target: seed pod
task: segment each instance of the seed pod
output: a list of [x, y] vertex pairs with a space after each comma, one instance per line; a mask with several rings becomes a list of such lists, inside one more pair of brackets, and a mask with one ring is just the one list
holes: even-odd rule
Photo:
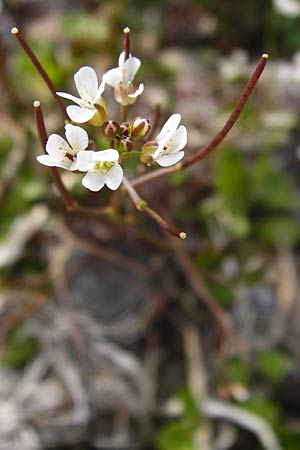
[[144, 137], [149, 133], [150, 129], [150, 127], [149, 120], [141, 117], [136, 117], [133, 121], [130, 127], [131, 133], [131, 137], [133, 138], [137, 138]]
[[111, 120], [104, 122], [101, 127], [101, 130], [103, 135], [109, 142], [114, 138], [116, 134], [119, 130], [120, 128], [120, 124], [119, 126], [118, 122]]

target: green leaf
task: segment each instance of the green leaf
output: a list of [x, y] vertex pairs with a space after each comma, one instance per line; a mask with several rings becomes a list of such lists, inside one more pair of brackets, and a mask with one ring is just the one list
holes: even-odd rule
[[279, 405], [269, 400], [259, 397], [254, 397], [249, 400], [243, 404], [244, 408], [263, 418], [273, 426], [275, 427], [278, 425], [280, 417], [280, 410]]
[[291, 179], [288, 174], [273, 167], [272, 162], [269, 157], [264, 157], [257, 161], [252, 170], [252, 179], [251, 183], [252, 187], [252, 200], [256, 203], [271, 209], [276, 209], [280, 208], [284, 209], [295, 206], [296, 197], [293, 189], [293, 185]]
[[5, 350], [0, 356], [0, 364], [13, 368], [17, 368], [21, 367], [30, 359], [34, 356], [38, 350], [38, 344], [36, 339], [32, 337], [27, 335], [23, 328], [19, 328], [13, 332], [8, 341], [7, 346]]
[[233, 148], [226, 148], [217, 154], [215, 169], [215, 180], [216, 190], [224, 195], [224, 197], [230, 205], [234, 205], [236, 208], [243, 207], [248, 204], [248, 197], [249, 177], [242, 154]]
[[234, 295], [232, 290], [230, 286], [224, 283], [221, 283], [215, 280], [211, 279], [206, 279], [206, 283], [208, 288], [213, 296], [219, 303], [225, 307], [231, 306], [233, 304], [234, 300]]
[[239, 383], [245, 386], [249, 385], [250, 377], [250, 370], [248, 366], [244, 362], [239, 359], [234, 357], [229, 359], [225, 361], [223, 368], [221, 370], [221, 378], [222, 376], [221, 382], [225, 380], [228, 383]]
[[176, 422], [174, 423], [170, 423], [164, 426], [160, 431], [157, 436], [156, 441], [156, 446], [158, 450], [196, 450], [193, 444], [192, 431], [184, 423], [180, 422]]
[[278, 382], [282, 380], [287, 374], [291, 366], [291, 362], [289, 357], [285, 354], [277, 350], [270, 350], [261, 353], [257, 359], [257, 364], [259, 369], [266, 378], [273, 382]]
[[267, 243], [273, 245], [280, 245], [289, 246], [295, 244], [299, 239], [299, 225], [294, 218], [290, 217], [275, 217], [273, 218], [263, 219], [257, 222], [255, 226], [255, 229], [258, 235]]
[[187, 170], [183, 170], [169, 175], [168, 177], [168, 181], [170, 185], [170, 186], [177, 187], [182, 187], [190, 178], [190, 174]]

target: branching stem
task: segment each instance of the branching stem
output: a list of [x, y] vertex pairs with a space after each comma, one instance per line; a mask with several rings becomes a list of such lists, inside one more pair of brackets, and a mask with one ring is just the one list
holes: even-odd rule
[[150, 217], [165, 231], [172, 235], [181, 239], [185, 239], [186, 235], [185, 233], [176, 229], [173, 225], [168, 223], [155, 211], [148, 206], [146, 201], [142, 199], [139, 195], [135, 190], [126, 177], [123, 177], [123, 184], [128, 193], [135, 205], [137, 210], [144, 212]]
[[245, 87], [234, 109], [229, 118], [223, 127], [211, 141], [201, 149], [189, 158], [184, 161], [179, 163], [174, 166], [161, 169], [139, 177], [131, 181], [132, 186], [137, 186], [160, 176], [179, 171], [184, 169], [199, 161], [209, 154], [212, 151], [223, 141], [234, 125], [239, 117], [250, 95], [257, 83], [265, 67], [268, 60], [268, 54], [263, 54], [253, 73]]
[[53, 83], [34, 53], [31, 49], [22, 35], [18, 28], [14, 27], [10, 32], [15, 36], [25, 52], [39, 73], [46, 84], [52, 95], [62, 112], [66, 119], [69, 120], [63, 103], [59, 96], [56, 93], [56, 89]]

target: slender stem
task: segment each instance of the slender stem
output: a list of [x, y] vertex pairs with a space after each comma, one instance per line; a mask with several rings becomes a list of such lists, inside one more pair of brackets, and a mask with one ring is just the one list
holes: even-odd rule
[[122, 105], [121, 103], [121, 108], [120, 121], [121, 123], [126, 122], [128, 113], [128, 105]]
[[18, 28], [14, 27], [10, 32], [15, 36], [25, 52], [43, 79], [54, 98], [65, 117], [68, 121], [68, 117], [63, 103], [59, 96], [56, 93], [56, 89], [54, 85], [46, 72], [39, 61], [36, 56], [27, 43]]
[[126, 177], [123, 177], [123, 184], [129, 195], [133, 201], [137, 209], [138, 210], [144, 212], [156, 222], [162, 229], [166, 231], [170, 234], [181, 239], [185, 239], [187, 234], [181, 231], [181, 232], [172, 225], [166, 222], [157, 212], [152, 209], [148, 207], [146, 201], [143, 200], [135, 190]]
[[161, 169], [156, 170], [149, 173], [141, 176], [131, 181], [132, 186], [137, 186], [156, 178], [165, 175], [181, 170], [181, 165], [179, 162], [179, 164]]
[[[62, 198], [64, 204], [67, 210], [71, 212], [75, 211], [77, 207], [77, 203], [72, 197], [62, 181], [62, 180], [56, 167], [49, 167], [56, 187], [60, 194]], [[43, 149], [46, 154], [46, 145], [48, 137], [47, 134], [41, 106], [39, 101], [34, 101], [34, 112], [37, 130], [40, 142]]]
[[261, 57], [259, 62], [251, 77], [245, 87], [233, 111], [224, 126], [217, 135], [213, 138], [211, 142], [194, 155], [189, 158], [182, 163], [182, 169], [187, 167], [202, 159], [209, 153], [217, 147], [224, 139], [230, 131], [236, 122], [240, 115], [250, 95], [258, 81], [266, 65], [268, 58], [268, 54], [263, 54]]
[[127, 26], [123, 31], [124, 35], [124, 47], [125, 61], [129, 58], [130, 54], [130, 30]]
[[240, 115], [250, 95], [257, 83], [265, 67], [268, 60], [268, 55], [264, 53], [261, 57], [259, 62], [244, 89], [234, 109], [229, 118], [223, 127], [211, 141], [196, 153], [183, 162], [181, 162], [174, 166], [155, 171], [137, 178], [131, 181], [132, 186], [137, 186], [160, 176], [165, 175], [169, 173], [176, 172], [188, 167], [204, 158], [221, 143], [233, 127]]

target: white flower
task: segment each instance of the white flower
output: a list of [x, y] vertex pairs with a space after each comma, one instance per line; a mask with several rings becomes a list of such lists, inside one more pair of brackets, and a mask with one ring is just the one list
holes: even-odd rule
[[119, 154], [117, 150], [113, 149], [108, 149], [101, 151], [82, 151], [78, 153], [77, 166], [78, 170], [85, 172], [87, 172], [82, 181], [83, 186], [92, 191], [99, 191], [105, 184], [112, 190], [117, 190], [123, 180], [123, 171], [121, 167], [118, 163]]
[[94, 104], [102, 106], [105, 111], [105, 103], [101, 96], [103, 94], [105, 86], [105, 82], [102, 81], [98, 87], [98, 80], [97, 75], [93, 68], [85, 66], [77, 71], [74, 76], [75, 84], [80, 97], [80, 99], [70, 94], [62, 92], [57, 92], [58, 95], [71, 100], [79, 106], [72, 105], [67, 107], [66, 110], [71, 120], [77, 123], [84, 123], [92, 120], [98, 111]]
[[157, 136], [155, 140], [157, 142], [158, 146], [153, 155], [152, 156], [153, 158], [160, 166], [165, 167], [170, 166], [177, 163], [183, 158], [184, 154], [181, 150], [186, 146], [187, 142], [187, 131], [184, 125], [179, 126], [181, 119], [181, 114], [173, 114], [167, 121], [160, 132]]
[[72, 171], [77, 169], [77, 156], [78, 152], [85, 150], [88, 145], [88, 135], [85, 130], [79, 127], [68, 124], [65, 127], [65, 133], [67, 140], [56, 134], [49, 135], [46, 145], [46, 149], [47, 155], [41, 155], [36, 158], [42, 164], [52, 167], [60, 167]]
[[273, 0], [273, 4], [275, 9], [277, 12], [290, 18], [298, 17], [300, 14], [300, 1], [298, 0]]
[[136, 100], [139, 95], [141, 95], [144, 89], [144, 85], [140, 84], [138, 88], [135, 87], [132, 82], [141, 64], [139, 59], [130, 55], [126, 61], [125, 58], [125, 53], [123, 52], [119, 55], [118, 67], [108, 70], [103, 76], [103, 81], [115, 89], [115, 100], [123, 105], [133, 104]]

